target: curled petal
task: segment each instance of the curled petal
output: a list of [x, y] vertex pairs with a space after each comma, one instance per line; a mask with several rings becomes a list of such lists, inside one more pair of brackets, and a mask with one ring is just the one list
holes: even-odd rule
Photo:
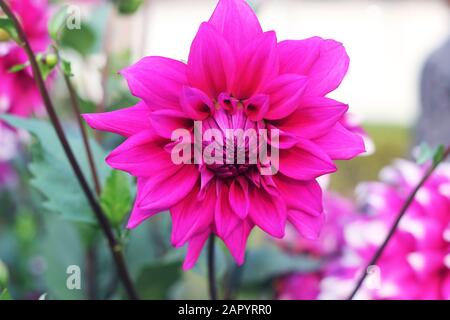
[[186, 114], [186, 115], [195, 120], [204, 120], [210, 116], [214, 111], [214, 107], [213, 103], [209, 97], [201, 91], [195, 88], [185, 86], [182, 91], [180, 99], [182, 109]]
[[263, 119], [266, 113], [269, 109], [269, 105], [270, 105], [268, 96], [263, 94], [258, 94], [245, 101], [244, 106], [246, 114], [249, 119], [253, 121], [259, 121]]
[[229, 188], [225, 183], [220, 183], [218, 190], [218, 196], [216, 204], [215, 215], [215, 223], [217, 234], [221, 237], [226, 237], [236, 228], [238, 224], [242, 223], [242, 221], [232, 208], [229, 201]]
[[182, 62], [167, 58], [161, 57], [146, 57], [135, 64], [122, 70], [120, 73], [126, 78], [129, 87], [133, 95], [145, 101], [151, 110], [170, 109], [180, 110], [179, 97], [183, 86], [187, 84], [186, 71], [186, 65]]
[[335, 90], [339, 85], [347, 72], [349, 65], [349, 58], [342, 44], [333, 40], [325, 40], [318, 37], [297, 41], [290, 40], [279, 43], [280, 61], [280, 71], [283, 73], [295, 73], [308, 76], [309, 78], [308, 85], [305, 91], [305, 96], [323, 96]]
[[236, 215], [238, 215], [241, 219], [245, 219], [247, 216], [249, 211], [250, 203], [248, 192], [249, 188], [248, 183], [246, 179], [242, 177], [238, 177], [237, 179], [234, 179], [230, 186], [229, 195], [229, 202], [231, 207]]

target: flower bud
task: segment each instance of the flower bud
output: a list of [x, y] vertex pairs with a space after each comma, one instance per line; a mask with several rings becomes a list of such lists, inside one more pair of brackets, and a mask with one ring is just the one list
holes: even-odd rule
[[51, 68], [52, 68], [57, 65], [58, 62], [58, 58], [56, 54], [47, 54], [45, 57], [45, 61], [44, 59], [45, 64]]

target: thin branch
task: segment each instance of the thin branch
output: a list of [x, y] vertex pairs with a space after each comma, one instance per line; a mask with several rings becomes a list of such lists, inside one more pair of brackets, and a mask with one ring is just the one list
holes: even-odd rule
[[440, 161], [434, 162], [433, 164], [427, 171], [416, 187], [413, 190], [406, 200], [401, 209], [398, 215], [387, 236], [382, 244], [378, 249], [372, 258], [363, 271], [361, 276], [352, 292], [348, 298], [348, 300], [352, 300], [358, 292], [367, 276], [367, 271], [370, 266], [376, 265], [378, 261], [382, 255], [389, 242], [395, 233], [403, 216], [404, 216], [410, 206], [413, 202], [417, 193], [422, 187], [430, 177], [441, 162], [442, 163], [450, 154], [450, 147], [448, 147]]
[[36, 84], [39, 89], [41, 95], [48, 114], [65, 153], [76, 176], [86, 196], [100, 226], [108, 241], [109, 247], [113, 256], [118, 272], [130, 299], [138, 299], [137, 293], [134, 287], [125, 263], [122, 247], [116, 239], [108, 220], [90, 189], [89, 185], [82, 171], [70, 146], [47, 90], [45, 84], [44, 80], [37, 62], [36, 57], [31, 47], [27, 37], [19, 21], [8, 5], [4, 0], [0, 0], [0, 7], [12, 22], [18, 33], [21, 44], [27, 55], [30, 62]]
[[208, 245], [208, 273], [209, 289], [210, 299], [213, 300], [217, 300], [216, 276], [215, 273], [215, 235], [212, 233], [209, 238]]
[[66, 85], [68, 89], [72, 108], [76, 118], [79, 129], [81, 133], [83, 142], [88, 160], [89, 165], [95, 188], [97, 195], [100, 195], [101, 191], [101, 187], [97, 170], [95, 162], [93, 156], [92, 150], [89, 139], [87, 134], [86, 129], [81, 117], [81, 109], [79, 103], [78, 97], [69, 76], [62, 72]]

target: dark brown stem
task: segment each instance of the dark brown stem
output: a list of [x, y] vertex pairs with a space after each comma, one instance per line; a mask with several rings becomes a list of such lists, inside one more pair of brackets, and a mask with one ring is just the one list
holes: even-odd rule
[[91, 245], [87, 250], [86, 255], [86, 264], [87, 286], [87, 295], [89, 300], [96, 300], [97, 298], [97, 258], [96, 247], [95, 245]]
[[48, 114], [58, 137], [66, 155], [83, 191], [84, 192], [100, 226], [108, 241], [109, 247], [113, 256], [119, 275], [130, 299], [138, 299], [137, 293], [134, 287], [127, 269], [124, 259], [122, 247], [116, 239], [109, 222], [102, 210], [90, 188], [84, 175], [69, 144], [45, 85], [45, 83], [37, 62], [36, 57], [31, 47], [27, 37], [19, 21], [8, 5], [4, 0], [0, 0], [0, 7], [12, 22], [18, 34], [21, 45], [25, 51], [30, 62], [34, 78], [41, 95]]
[[208, 264], [208, 271], [209, 289], [210, 299], [213, 300], [217, 300], [216, 275], [215, 277], [215, 235], [212, 233], [209, 238], [208, 245], [208, 258], [207, 256]]
[[100, 195], [101, 191], [101, 187], [98, 175], [97, 170], [93, 156], [92, 150], [86, 130], [86, 129], [81, 117], [81, 109], [79, 103], [78, 97], [76, 93], [70, 78], [62, 71], [66, 85], [68, 89], [72, 108], [76, 118], [82, 138], [85, 149], [87, 156], [89, 165], [95, 188], [97, 195]]
[[439, 164], [445, 160], [450, 154], [450, 147], [448, 147], [440, 161], [434, 163], [427, 171], [423, 177], [408, 197], [402, 207], [398, 215], [387, 236], [382, 244], [378, 249], [370, 261], [362, 271], [362, 274], [352, 292], [348, 298], [348, 300], [352, 300], [355, 296], [361, 287], [365, 280], [367, 276], [367, 270], [372, 266], [376, 265], [392, 237], [395, 233], [401, 220], [414, 200], [416, 195], [432, 174]]

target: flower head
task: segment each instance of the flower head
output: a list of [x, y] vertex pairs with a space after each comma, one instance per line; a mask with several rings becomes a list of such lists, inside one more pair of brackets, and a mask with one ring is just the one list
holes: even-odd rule
[[[419, 191], [377, 264], [379, 272], [378, 284], [361, 288], [356, 298], [381, 299], [450, 299], [450, 165], [442, 164]], [[348, 295], [361, 271], [371, 258], [386, 236], [406, 199], [425, 173], [427, 166], [419, 166], [414, 163], [402, 160], [381, 172], [382, 181], [362, 185], [358, 190], [366, 213], [345, 227], [346, 254], [342, 256], [340, 266], [328, 274], [323, 283], [323, 297], [342, 298]], [[340, 291], [337, 295], [328, 289], [338, 284]]]
[[[341, 43], [316, 37], [300, 41], [278, 41], [274, 31], [263, 32], [258, 20], [249, 6], [243, 0], [221, 0], [209, 21], [202, 23], [192, 44], [187, 63], [161, 57], [147, 57], [121, 72], [128, 82], [131, 92], [141, 100], [136, 106], [109, 113], [84, 115], [85, 119], [93, 128], [113, 132], [128, 137], [126, 141], [108, 156], [107, 163], [115, 169], [124, 170], [137, 177], [138, 189], [136, 202], [128, 224], [131, 229], [158, 212], [169, 209], [172, 219], [172, 243], [176, 248], [188, 243], [188, 251], [184, 267], [189, 268], [194, 265], [209, 234], [214, 233], [223, 240], [238, 264], [243, 263], [247, 239], [253, 227], [257, 226], [272, 236], [279, 238], [284, 237], [286, 222], [290, 221], [306, 238], [316, 238], [323, 224], [321, 190], [315, 178], [336, 171], [333, 160], [352, 158], [365, 150], [361, 137], [344, 128], [340, 122], [349, 107], [325, 96], [337, 88], [347, 71], [349, 59]], [[259, 161], [255, 163], [201, 162], [174, 164], [171, 155], [183, 142], [189, 151], [191, 142], [172, 140], [174, 130], [183, 129], [190, 135], [196, 135], [196, 124], [201, 124], [200, 134], [206, 140], [193, 148], [203, 154], [209, 153], [213, 158], [225, 160], [229, 154], [216, 151], [229, 141], [228, 130], [266, 130], [277, 133], [267, 138], [271, 155], [279, 154], [279, 163]], [[243, 151], [246, 161], [255, 152], [248, 140], [242, 140], [233, 150]], [[263, 169], [275, 167], [277, 173], [273, 175], [262, 174]], [[213, 132], [216, 139], [207, 139], [208, 132]], [[188, 151], [188, 159], [195, 157]]]

